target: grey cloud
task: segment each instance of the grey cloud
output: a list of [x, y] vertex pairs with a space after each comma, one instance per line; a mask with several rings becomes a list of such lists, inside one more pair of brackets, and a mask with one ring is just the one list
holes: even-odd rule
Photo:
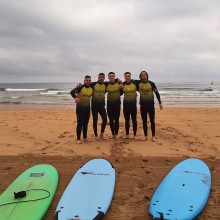
[[62, 4], [58, 1], [31, 1], [23, 0], [17, 1], [10, 0], [0, 3], [0, 76], [3, 81], [51, 81], [67, 81], [81, 78], [83, 73], [90, 73], [96, 79], [98, 72], [105, 72], [114, 71], [119, 74], [129, 71], [133, 72], [136, 77], [142, 69], [148, 69], [157, 80], [173, 81], [195, 79], [207, 80], [207, 71], [212, 79], [220, 81], [218, 73], [219, 67], [218, 61], [220, 57], [219, 39], [220, 31], [219, 25], [220, 17], [218, 10], [220, 2], [215, 0], [175, 1], [158, 1], [142, 0], [138, 1], [128, 0], [116, 1], [112, 0], [108, 1], [95, 0], [87, 1], [63, 0]]

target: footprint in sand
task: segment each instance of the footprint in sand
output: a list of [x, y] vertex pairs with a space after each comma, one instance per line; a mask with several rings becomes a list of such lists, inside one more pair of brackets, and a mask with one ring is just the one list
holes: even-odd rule
[[7, 173], [12, 169], [14, 168], [12, 167], [7, 167], [3, 169], [3, 173]]
[[144, 196], [144, 198], [148, 203], [151, 199], [152, 198], [148, 196]]
[[65, 135], [61, 134], [57, 137], [60, 138], [65, 138]]
[[213, 166], [211, 168], [210, 166], [210, 170], [213, 172], [216, 172], [216, 168]]
[[215, 156], [211, 156], [208, 158], [212, 161], [215, 161], [216, 157]]
[[153, 173], [149, 170], [147, 170], [144, 172], [148, 175], [152, 174]]
[[216, 196], [214, 200], [215, 203], [219, 205], [220, 203], [220, 196]]
[[62, 135], [61, 133], [58, 137], [59, 138], [65, 138], [70, 132], [69, 131], [65, 131], [65, 133], [64, 131]]

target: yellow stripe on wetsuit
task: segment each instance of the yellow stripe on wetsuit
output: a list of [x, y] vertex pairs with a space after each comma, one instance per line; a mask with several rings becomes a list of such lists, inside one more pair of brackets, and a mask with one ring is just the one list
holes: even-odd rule
[[113, 104], [114, 104], [120, 103], [120, 97], [121, 93], [120, 90], [119, 83], [116, 82], [112, 84], [110, 83], [109, 83], [106, 89], [106, 90], [108, 93], [107, 98], [107, 102]]
[[94, 90], [90, 87], [86, 88], [88, 87], [83, 87], [79, 93], [77, 93], [77, 97], [81, 100], [80, 101], [77, 105], [79, 107], [86, 108], [90, 108], [90, 99], [92, 95], [93, 91]]

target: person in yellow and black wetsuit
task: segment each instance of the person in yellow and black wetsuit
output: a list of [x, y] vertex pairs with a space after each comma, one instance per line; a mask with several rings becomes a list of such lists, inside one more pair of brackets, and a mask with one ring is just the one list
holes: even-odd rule
[[131, 73], [129, 72], [125, 72], [124, 75], [125, 81], [123, 82], [123, 86], [122, 90], [124, 94], [123, 106], [123, 110], [125, 121], [126, 138], [129, 138], [130, 121], [130, 117], [131, 117], [133, 125], [133, 129], [134, 139], [136, 140], [138, 139], [136, 135], [137, 131], [137, 87], [135, 82], [131, 80]]
[[138, 85], [138, 90], [140, 94], [140, 108], [143, 125], [144, 135], [145, 135], [144, 140], [147, 140], [148, 131], [147, 124], [147, 114], [149, 114], [150, 121], [151, 125], [152, 137], [152, 141], [156, 142], [157, 140], [155, 136], [155, 116], [154, 97], [154, 92], [159, 102], [160, 110], [164, 109], [163, 108], [162, 103], [160, 97], [160, 95], [154, 82], [148, 80], [148, 74], [146, 71], [142, 71], [139, 76], [140, 80], [136, 80], [136, 82]]
[[[92, 97], [91, 106], [93, 118], [93, 128], [95, 136], [95, 139], [98, 140], [97, 124], [98, 120], [98, 114], [101, 116], [102, 120], [100, 138], [102, 140], [107, 140], [107, 139], [104, 135], [105, 127], [106, 129], [107, 120], [107, 116], [105, 106], [105, 93], [107, 92], [106, 89], [109, 84], [109, 82], [104, 81], [105, 79], [105, 74], [103, 73], [99, 73], [98, 77], [98, 81], [94, 82], [91, 82], [90, 86], [93, 90]], [[82, 86], [79, 82], [77, 85], [77, 88], [80, 88]], [[119, 79], [115, 79], [116, 82], [121, 83], [121, 80]]]
[[83, 138], [85, 142], [88, 141], [87, 136], [88, 124], [90, 116], [90, 101], [93, 91], [94, 90], [90, 87], [91, 81], [91, 77], [87, 75], [86, 75], [84, 79], [84, 83], [79, 89], [78, 87], [74, 88], [71, 92], [71, 96], [75, 99], [76, 104], [77, 124], [76, 132], [77, 136], [77, 143], [79, 144], [83, 143], [81, 141], [81, 132], [83, 129]]
[[97, 126], [98, 118], [98, 114], [100, 114], [102, 121], [101, 128], [100, 139], [106, 140], [108, 138], [105, 138], [104, 133], [107, 122], [107, 116], [105, 106], [105, 96], [107, 83], [103, 81], [105, 80], [105, 74], [103, 73], [99, 73], [97, 82], [92, 82], [90, 85], [90, 86], [93, 90], [92, 99], [92, 106], [93, 124], [93, 128], [96, 139], [98, 139]]
[[122, 95], [121, 86], [117, 81], [115, 78], [115, 73], [113, 72], [109, 72], [108, 76], [109, 80], [109, 83], [106, 88], [107, 94], [107, 113], [109, 118], [112, 135], [113, 138], [118, 139], [119, 123], [120, 112], [121, 106], [120, 107], [121, 103], [120, 96]]

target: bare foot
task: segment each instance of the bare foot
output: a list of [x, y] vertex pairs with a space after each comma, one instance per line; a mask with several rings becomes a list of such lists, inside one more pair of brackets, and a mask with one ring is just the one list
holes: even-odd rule
[[91, 140], [87, 138], [84, 138], [84, 142], [91, 142]]
[[119, 136], [117, 135], [115, 135], [115, 139], [118, 140], [119, 138]]
[[133, 137], [134, 140], [139, 140], [139, 139], [135, 134]]
[[82, 144], [81, 140], [77, 140], [76, 143], [78, 144]]
[[146, 136], [140, 140], [144, 141], [148, 140], [148, 137]]
[[115, 137], [115, 135], [111, 135], [113, 136], [109, 136], [108, 139], [114, 139]]
[[97, 136], [96, 135], [94, 139], [97, 141], [99, 141], [99, 137]]
[[100, 134], [100, 139], [103, 140], [107, 140], [109, 139], [102, 134]]
[[129, 134], [125, 136], [125, 139], [129, 139]]
[[155, 136], [153, 136], [152, 139], [153, 142], [157, 142], [157, 140]]

